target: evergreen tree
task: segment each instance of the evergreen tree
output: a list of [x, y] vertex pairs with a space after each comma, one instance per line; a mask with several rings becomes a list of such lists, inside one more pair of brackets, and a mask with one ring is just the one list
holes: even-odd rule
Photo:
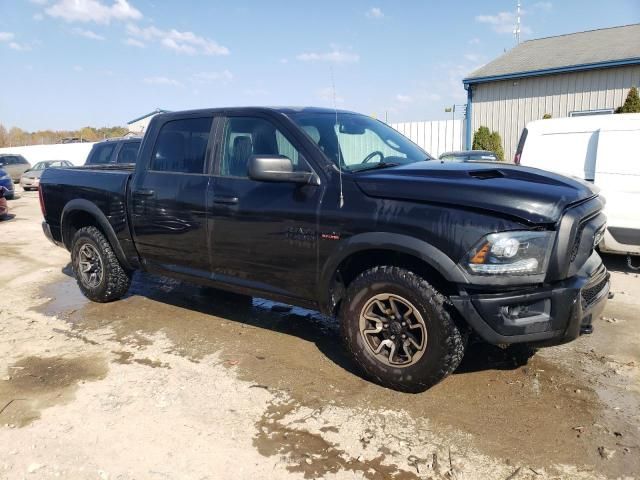
[[640, 99], [637, 87], [632, 87], [629, 92], [623, 105], [615, 110], [615, 113], [640, 113]]

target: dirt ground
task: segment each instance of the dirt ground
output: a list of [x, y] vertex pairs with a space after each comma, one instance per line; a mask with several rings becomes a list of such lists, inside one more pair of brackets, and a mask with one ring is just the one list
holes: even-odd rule
[[8, 204], [15, 218], [0, 225], [0, 478], [131, 479], [298, 479], [307, 478], [346, 479], [595, 479], [640, 477], [640, 278], [618, 257], [606, 257], [615, 296], [595, 324], [595, 332], [565, 346], [543, 349], [524, 367], [500, 349], [479, 344], [471, 347], [458, 371], [435, 388], [418, 395], [393, 392], [361, 379], [343, 352], [334, 321], [314, 312], [238, 297], [159, 277], [137, 274], [128, 298], [109, 304], [91, 304], [80, 294], [71, 275], [68, 252], [48, 243], [40, 230], [41, 217], [36, 193], [24, 193]]

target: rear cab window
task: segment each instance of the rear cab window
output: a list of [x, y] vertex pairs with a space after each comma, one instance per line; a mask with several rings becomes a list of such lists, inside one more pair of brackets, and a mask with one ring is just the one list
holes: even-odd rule
[[107, 142], [109, 143], [96, 144], [92, 149], [89, 155], [88, 159], [86, 163], [93, 165], [102, 164], [106, 164], [110, 163], [113, 153], [117, 145], [117, 142]]
[[138, 153], [141, 143], [140, 141], [127, 141], [129, 142], [124, 142], [118, 154], [117, 158], [116, 163], [121, 164], [131, 164], [136, 163]]

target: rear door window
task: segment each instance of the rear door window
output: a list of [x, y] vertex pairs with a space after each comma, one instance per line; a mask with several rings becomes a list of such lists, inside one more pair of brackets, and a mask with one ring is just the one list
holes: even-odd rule
[[106, 164], [110, 163], [113, 153], [117, 144], [116, 142], [109, 142], [111, 143], [97, 144], [92, 149], [89, 159], [88, 164]]
[[212, 123], [212, 117], [203, 117], [201, 118], [191, 118], [169, 121], [162, 126], [157, 138], [151, 163], [150, 170], [159, 171], [199, 174], [204, 173], [207, 145]]

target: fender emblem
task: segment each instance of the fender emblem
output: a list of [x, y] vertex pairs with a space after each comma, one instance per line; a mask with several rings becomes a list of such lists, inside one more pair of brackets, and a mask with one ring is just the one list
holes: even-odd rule
[[330, 233], [322, 233], [321, 235], [321, 239], [328, 240], [338, 240], [340, 239], [340, 235], [338, 233], [332, 232]]

